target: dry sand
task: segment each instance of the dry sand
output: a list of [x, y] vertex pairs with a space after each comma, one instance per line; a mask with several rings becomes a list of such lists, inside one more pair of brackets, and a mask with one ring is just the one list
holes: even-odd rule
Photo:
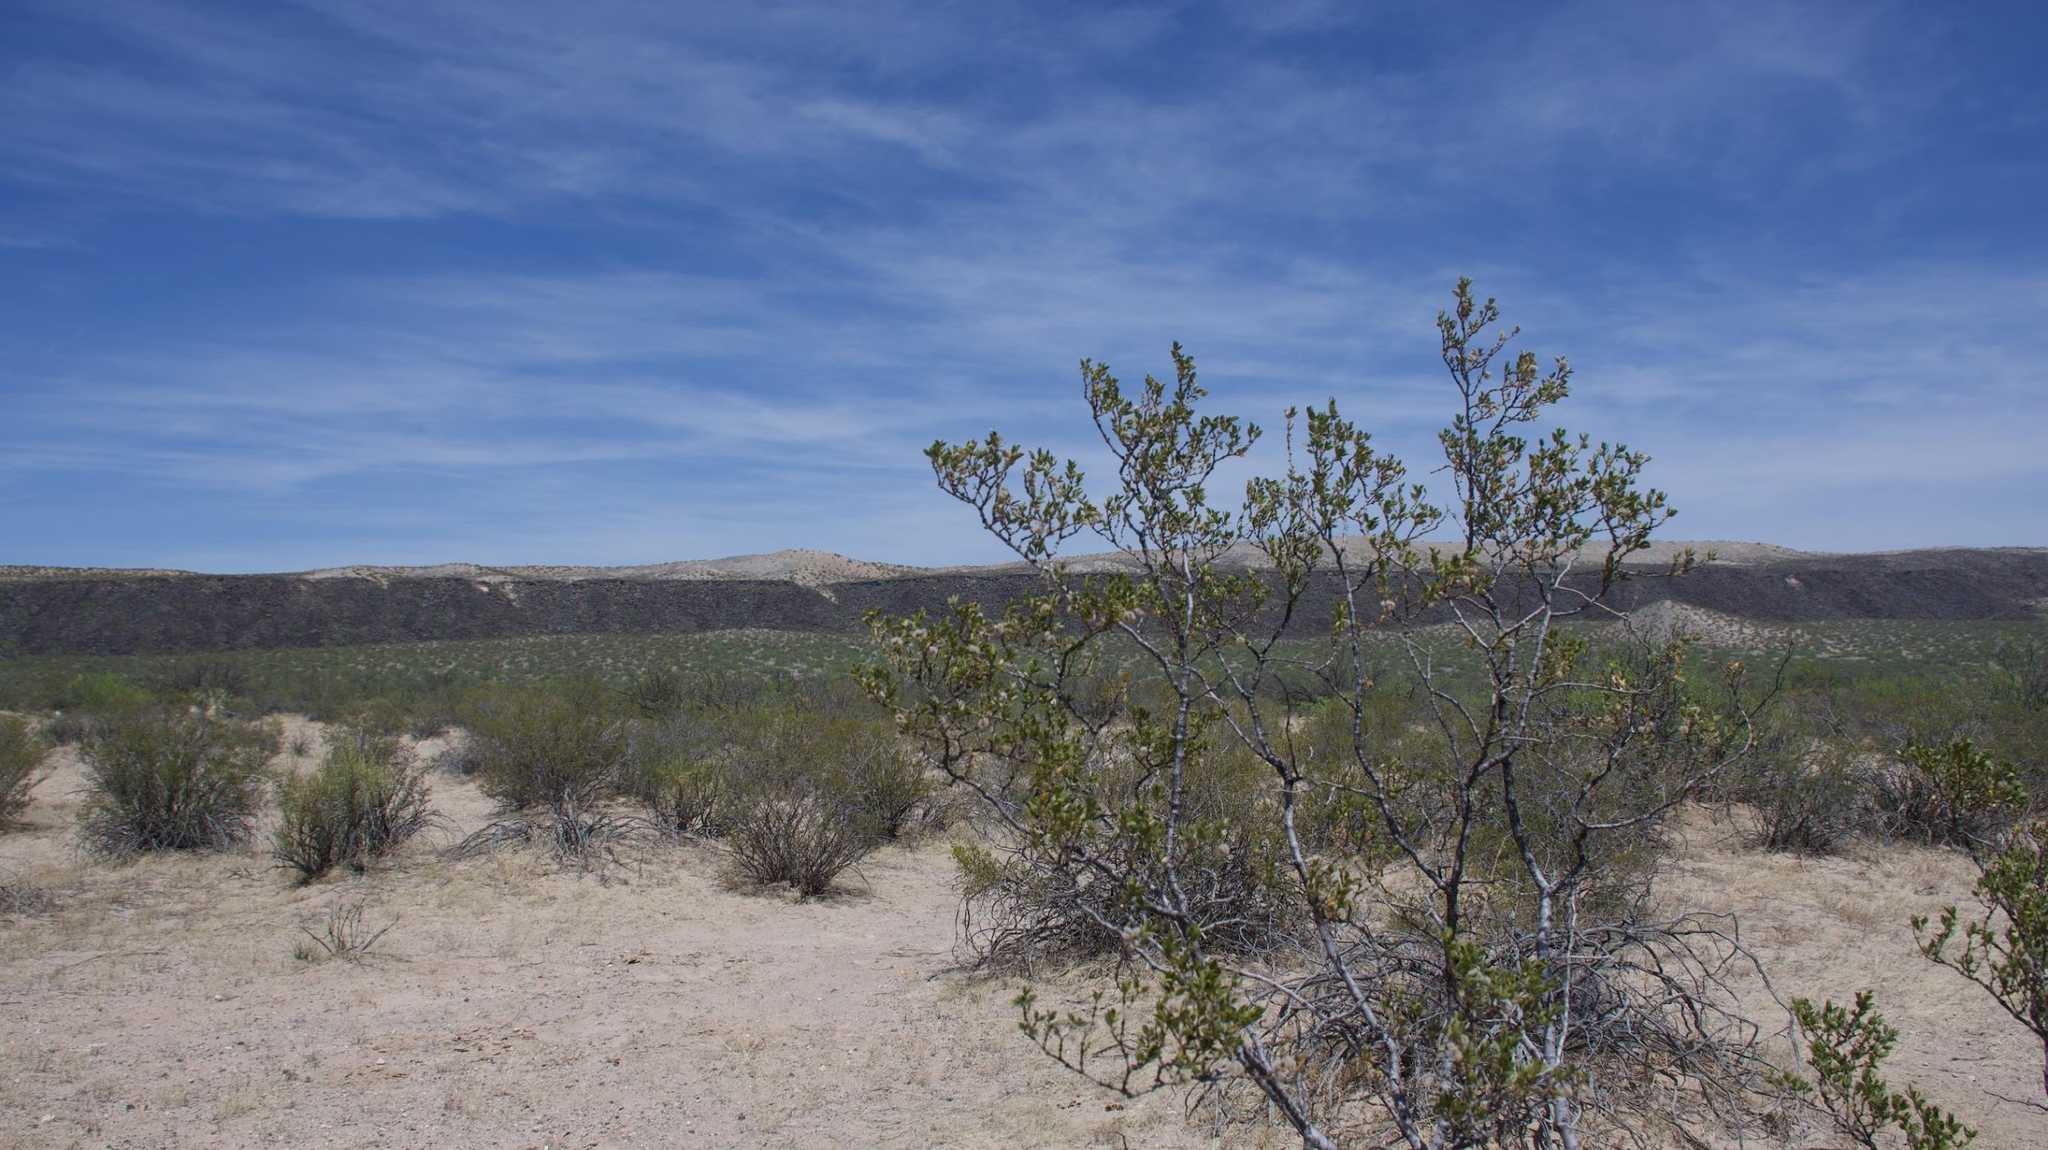
[[[952, 972], [955, 888], [944, 848], [884, 850], [837, 897], [806, 903], [731, 889], [712, 850], [660, 851], [602, 884], [519, 852], [449, 865], [421, 844], [385, 872], [296, 888], [258, 852], [149, 858], [119, 867], [77, 856], [70, 837], [81, 776], [66, 751], [21, 828], [0, 836], [0, 878], [54, 888], [57, 911], [0, 923], [0, 1145], [44, 1147], [434, 1147], [1200, 1146], [1212, 1143], [1181, 1120], [1178, 1100], [1163, 1094], [1121, 1106], [1040, 1057], [1014, 1026], [1013, 985]], [[331, 905], [364, 898], [366, 923], [397, 922], [364, 963], [295, 961], [298, 922], [320, 925]], [[437, 777], [436, 804], [462, 831], [488, 821], [492, 808], [468, 783]]]
[[[1220, 1142], [1163, 1094], [1123, 1105], [1042, 1058], [1014, 1028], [1013, 983], [960, 975], [951, 961], [956, 891], [944, 846], [884, 850], [840, 896], [805, 904], [731, 888], [712, 850], [650, 851], [601, 884], [520, 853], [447, 864], [421, 842], [380, 873], [295, 887], [258, 852], [147, 858], [121, 867], [78, 856], [71, 835], [81, 776], [70, 752], [60, 752], [23, 828], [0, 834], [0, 881], [30, 881], [55, 891], [56, 911], [0, 919], [0, 1145], [34, 1147], [355, 1147], [1286, 1146], [1289, 1139], [1239, 1130]], [[1967, 893], [1969, 864], [1949, 853], [1901, 850], [1819, 862], [1761, 855], [1729, 841], [1726, 825], [1694, 820], [1667, 895], [1675, 902], [1739, 911], [1781, 994], [1848, 996], [1869, 985], [1905, 1034], [1897, 1075], [1979, 1119], [1985, 1147], [2048, 1147], [2048, 1122], [1993, 1095], [2030, 1096], [2038, 1054], [1977, 990], [1917, 959], [1903, 919]], [[362, 899], [369, 924], [396, 923], [368, 961], [309, 963], [292, 958], [299, 922], [319, 924], [331, 906]], [[437, 803], [458, 833], [490, 818], [490, 806], [467, 782], [437, 777]]]

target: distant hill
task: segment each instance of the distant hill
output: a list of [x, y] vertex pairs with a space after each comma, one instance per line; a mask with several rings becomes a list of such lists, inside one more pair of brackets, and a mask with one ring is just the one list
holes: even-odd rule
[[[941, 608], [954, 595], [995, 607], [1033, 588], [1034, 577], [1019, 565], [933, 569], [864, 561], [820, 551], [799, 551], [626, 567], [436, 565], [428, 567], [351, 567], [288, 574], [215, 575], [176, 571], [0, 567], [0, 654], [140, 654], [584, 633], [669, 633], [741, 628], [857, 633], [871, 607], [894, 613]], [[1665, 602], [1735, 620], [1790, 622], [1832, 619], [2026, 619], [2048, 601], [2048, 548], [1959, 549], [1860, 554], [1808, 553], [1760, 543], [1671, 542], [1642, 557], [1645, 571], [1665, 566], [1687, 546], [1716, 557], [1681, 579], [1641, 578], [1622, 583], [1611, 600], [1625, 610]], [[1324, 626], [1335, 586], [1328, 580], [1311, 590], [1306, 626]], [[1082, 569], [1114, 568], [1114, 557], [1077, 558]], [[1260, 566], [1255, 551], [1230, 557], [1247, 570]]]

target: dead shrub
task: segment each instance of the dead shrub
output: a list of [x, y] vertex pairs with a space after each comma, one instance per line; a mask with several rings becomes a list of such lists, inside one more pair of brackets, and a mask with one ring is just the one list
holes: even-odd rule
[[226, 849], [246, 841], [263, 798], [266, 760], [278, 749], [275, 729], [187, 712], [155, 711], [134, 713], [98, 724], [81, 746], [89, 794], [81, 818], [81, 833], [90, 848], [112, 856], [162, 849]]
[[310, 925], [303, 924], [298, 928], [307, 938], [295, 946], [293, 956], [302, 962], [317, 962], [333, 958], [356, 963], [369, 956], [374, 947], [397, 923], [396, 919], [372, 931], [363, 925], [365, 906], [358, 900], [333, 904], [318, 932]]
[[0, 916], [15, 917], [28, 917], [46, 913], [55, 908], [56, 899], [50, 890], [18, 877], [9, 870], [4, 877], [0, 877]]
[[343, 863], [360, 873], [371, 860], [390, 851], [434, 822], [425, 768], [409, 748], [398, 740], [361, 731], [344, 731], [319, 769], [302, 776], [286, 776], [278, 785], [281, 820], [273, 836], [272, 855], [279, 865], [296, 870], [302, 883], [310, 881]]

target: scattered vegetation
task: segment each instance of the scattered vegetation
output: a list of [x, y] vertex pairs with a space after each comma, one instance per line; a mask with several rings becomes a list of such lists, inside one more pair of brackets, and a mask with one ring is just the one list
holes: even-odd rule
[[192, 688], [202, 681], [217, 691], [220, 711], [243, 715], [299, 713], [320, 721], [372, 725], [424, 737], [461, 720], [479, 692], [575, 679], [596, 680], [615, 692], [631, 692], [645, 677], [675, 681], [694, 702], [719, 693], [757, 697], [839, 677], [865, 655], [865, 644], [855, 636], [750, 630], [668, 635], [594, 634], [229, 652], [203, 655], [27, 656], [0, 659], [0, 709], [61, 713], [60, 728], [76, 731], [90, 715], [116, 713], [126, 708], [200, 702]]
[[624, 785], [631, 730], [616, 706], [616, 698], [596, 681], [579, 680], [548, 687], [510, 689], [482, 696], [467, 712], [468, 741], [464, 753], [472, 760], [471, 771], [484, 793], [518, 816], [488, 825], [458, 844], [453, 853], [462, 856], [537, 839], [548, 843], [558, 858], [591, 863], [600, 849], [643, 832], [645, 823], [617, 813], [608, 806]]
[[41, 740], [25, 720], [14, 717], [0, 717], [0, 829], [4, 829], [27, 809], [31, 792], [40, 780], [40, 766], [46, 750]]
[[724, 843], [741, 873], [756, 884], [787, 884], [803, 898], [825, 894], [839, 875], [871, 853], [879, 841], [860, 824], [845, 795], [811, 780], [790, 780], [774, 785], [750, 788], [739, 801]]
[[80, 747], [89, 793], [80, 820], [86, 845], [102, 853], [120, 856], [146, 850], [222, 849], [246, 842], [265, 793], [265, 763], [277, 750], [277, 732], [269, 727], [174, 710], [148, 710], [99, 723]]
[[1975, 853], [2001, 838], [2014, 821], [2024, 815], [2032, 799], [2014, 766], [1980, 749], [1966, 736], [1936, 748], [1915, 741], [1904, 749], [1902, 765], [1881, 774], [1876, 796], [1881, 818], [1892, 836], [1931, 845], [1953, 845]]
[[724, 749], [714, 726], [695, 717], [673, 714], [645, 722], [635, 732], [631, 741], [629, 791], [646, 809], [653, 824], [670, 836], [716, 836], [728, 826], [730, 811], [729, 765], [722, 762]]
[[[1508, 350], [1493, 308], [1461, 288], [1439, 331], [1457, 409], [1443, 436], [1443, 506], [1331, 407], [1290, 416], [1287, 472], [1251, 483], [1235, 508], [1211, 504], [1216, 475], [1258, 440], [1258, 428], [1202, 413], [1193, 362], [1175, 348], [1175, 378], [1129, 392], [1101, 365], [1084, 367], [1091, 415], [1120, 468], [1115, 488], [1092, 494], [1078, 468], [997, 438], [931, 449], [938, 481], [1041, 574], [1040, 594], [996, 612], [964, 602], [935, 617], [873, 618], [873, 642], [799, 635], [583, 636], [204, 656], [0, 661], [0, 704], [50, 711], [46, 739], [77, 744], [88, 779], [83, 838], [104, 854], [236, 846], [249, 838], [278, 735], [237, 717], [293, 709], [337, 724], [318, 768], [278, 778], [273, 858], [303, 881], [371, 863], [432, 823], [428, 772], [402, 738], [463, 727], [436, 767], [474, 780], [504, 815], [451, 850], [458, 856], [526, 842], [584, 866], [651, 832], [715, 842], [747, 880], [818, 897], [885, 843], [942, 824], [957, 797], [972, 796], [973, 831], [955, 843], [965, 960], [1014, 970], [1079, 959], [1113, 959], [1115, 977], [1077, 1011], [1019, 997], [1022, 1027], [1054, 1059], [1124, 1094], [1192, 1084], [1221, 1117], [1278, 1118], [1309, 1146], [1540, 1147], [1622, 1144], [1743, 1129], [1785, 1090], [1811, 1101], [1852, 1145], [1939, 1150], [1972, 1140], [1964, 1123], [1881, 1073], [1898, 1039], [1870, 1000], [1792, 1004], [1811, 1077], [1778, 1074], [1728, 984], [1750, 958], [1726, 919], [1661, 912], [1650, 898], [1674, 810], [1701, 800], [1741, 813], [1760, 848], [1824, 856], [1866, 837], [1963, 850], [1980, 866], [1974, 905], [1913, 922], [1923, 955], [1975, 983], [2040, 1041], [2048, 1086], [2048, 825], [2036, 821], [2048, 783], [2048, 632], [2036, 624], [1813, 623], [1778, 629], [1749, 653], [1622, 623], [1606, 602], [1622, 579], [1669, 576], [1620, 569], [1672, 515], [1635, 452], [1546, 431], [1570, 373]], [[301, 928], [304, 961], [368, 955], [390, 928], [366, 929], [359, 900]], [[24, 808], [43, 746], [21, 720], [0, 719], [0, 821]], [[1123, 569], [1076, 572], [1055, 559], [1064, 543], [1091, 534], [1124, 557]], [[1303, 639], [1297, 625], [1331, 579], [1340, 589], [1323, 638]], [[45, 909], [47, 891], [0, 886], [0, 914]], [[1265, 575], [1224, 560], [1248, 547], [1271, 562]], [[863, 658], [858, 697], [836, 673]]]

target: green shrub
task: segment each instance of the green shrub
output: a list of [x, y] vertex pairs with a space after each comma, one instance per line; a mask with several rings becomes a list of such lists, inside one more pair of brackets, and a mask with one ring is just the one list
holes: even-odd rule
[[1880, 1150], [1886, 1130], [1897, 1130], [1907, 1150], [1958, 1150], [1974, 1141], [1976, 1132], [1928, 1101], [1911, 1085], [1902, 1092], [1894, 1089], [1881, 1077], [1880, 1068], [1897, 1043], [1898, 1033], [1875, 1011], [1870, 991], [1859, 992], [1853, 1008], [1845, 1008], [1830, 1001], [1818, 1007], [1804, 998], [1792, 1001], [1793, 1016], [1805, 1038], [1813, 1082], [1786, 1075], [1779, 1082], [1797, 1095], [1810, 1095], [1843, 1136], [1867, 1150]]
[[679, 674], [669, 668], [656, 668], [641, 674], [626, 689], [625, 694], [628, 702], [638, 713], [650, 719], [661, 720], [670, 718], [684, 711], [691, 701], [690, 687]]
[[2048, 1102], [2048, 822], [2039, 822], [2012, 835], [2001, 852], [1984, 864], [1973, 892], [1983, 911], [1966, 920], [1956, 906], [1946, 907], [1932, 931], [1924, 916], [1911, 920], [1922, 953], [1932, 961], [1952, 969], [1982, 988], [2041, 1044], [2043, 1060], [2042, 1083], [2044, 1102]]
[[743, 875], [762, 884], [787, 883], [805, 897], [825, 892], [838, 875], [902, 830], [930, 793], [918, 767], [903, 754], [893, 729], [882, 721], [851, 716], [828, 700], [822, 710], [785, 703], [729, 712], [719, 717], [716, 736], [721, 748], [716, 759], [727, 816], [722, 820], [726, 846]]
[[628, 727], [611, 705], [610, 695], [600, 684], [581, 682], [557, 686], [501, 690], [475, 700], [464, 715], [474, 773], [484, 793], [514, 811], [541, 805], [592, 806], [618, 790], [628, 747]]
[[32, 790], [40, 780], [38, 770], [45, 752], [45, 746], [23, 719], [9, 717], [0, 719], [0, 827], [12, 821], [27, 808]]
[[628, 790], [646, 807], [654, 824], [670, 836], [715, 835], [722, 829], [730, 792], [722, 745], [717, 732], [707, 724], [679, 717], [660, 722], [642, 723], [635, 731], [631, 742]]
[[246, 841], [263, 797], [266, 760], [277, 751], [277, 732], [271, 728], [184, 712], [143, 711], [99, 723], [81, 746], [89, 796], [80, 817], [83, 837], [92, 849], [115, 855], [158, 849], [223, 849]]
[[52, 702], [59, 711], [81, 711], [94, 714], [126, 712], [150, 705], [156, 700], [146, 688], [110, 671], [77, 674], [66, 682]]
[[127, 679], [109, 672], [77, 674], [65, 681], [50, 700], [57, 713], [44, 727], [43, 736], [56, 745], [72, 745], [84, 742], [102, 722], [116, 720], [154, 706], [157, 702], [151, 692]]
[[1756, 845], [1766, 850], [1820, 856], [1837, 854], [1868, 821], [1863, 812], [1867, 804], [1858, 775], [1832, 754], [1810, 765], [1789, 764], [1790, 769], [1764, 776], [1750, 797]]
[[221, 658], [212, 657], [182, 660], [163, 670], [159, 685], [166, 695], [191, 698], [221, 698], [245, 695], [249, 684], [249, 673], [244, 665]]
[[2031, 797], [2014, 766], [1980, 750], [1967, 738], [1958, 738], [1938, 748], [1915, 742], [1906, 748], [1904, 763], [1882, 776], [1876, 797], [1887, 829], [1895, 836], [1927, 844], [1961, 846], [1975, 853], [1992, 842], [2026, 812]]
[[854, 818], [876, 837], [892, 840], [901, 836], [916, 815], [925, 810], [932, 793], [931, 783], [920, 765], [905, 752], [893, 728], [874, 722], [841, 720], [819, 733], [819, 753], [829, 756], [821, 765], [846, 797]]
[[280, 865], [296, 870], [304, 883], [343, 863], [358, 871], [428, 826], [433, 819], [425, 768], [405, 745], [394, 739], [349, 730], [333, 745], [324, 763], [311, 773], [284, 777], [278, 786], [281, 820], [273, 835], [273, 857]]
[[631, 726], [617, 710], [618, 697], [600, 682], [586, 680], [541, 687], [494, 691], [472, 699], [464, 720], [470, 734], [457, 765], [471, 768], [482, 790], [515, 814], [472, 833], [451, 851], [456, 858], [537, 839], [551, 842], [558, 857], [587, 866], [600, 861], [603, 847], [643, 835], [649, 829], [645, 820], [619, 815], [607, 809], [608, 801], [632, 789], [628, 774]]

